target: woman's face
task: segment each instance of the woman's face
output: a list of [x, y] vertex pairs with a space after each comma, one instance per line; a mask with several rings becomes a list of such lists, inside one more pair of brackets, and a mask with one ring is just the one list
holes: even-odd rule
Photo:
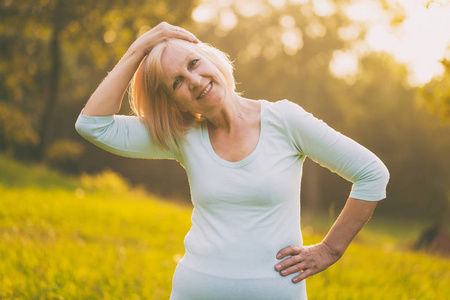
[[220, 72], [209, 60], [198, 53], [170, 45], [165, 50], [162, 56], [161, 62], [163, 71], [163, 82], [165, 82], [170, 97], [174, 100], [181, 111], [188, 111], [201, 114], [205, 116], [219, 106], [224, 97], [226, 87], [220, 82], [226, 82], [223, 78], [219, 81]]

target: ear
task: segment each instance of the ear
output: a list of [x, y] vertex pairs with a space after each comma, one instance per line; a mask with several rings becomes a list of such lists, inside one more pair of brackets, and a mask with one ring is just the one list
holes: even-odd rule
[[188, 110], [184, 108], [177, 105], [178, 108], [181, 112], [186, 113], [188, 112]]

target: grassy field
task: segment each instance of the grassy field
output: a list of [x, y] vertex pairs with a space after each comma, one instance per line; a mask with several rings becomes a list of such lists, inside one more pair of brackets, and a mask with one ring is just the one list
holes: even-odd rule
[[[97, 176], [83, 176], [79, 178], [69, 178], [42, 167], [27, 167], [0, 156], [0, 299], [169, 299], [172, 275], [177, 262], [184, 253], [183, 240], [190, 226], [191, 207], [168, 203], [135, 189], [131, 189], [125, 181], [112, 172], [105, 172]], [[450, 260], [410, 251], [408, 246], [421, 229], [420, 223], [378, 220], [374, 218], [358, 237], [340, 261], [329, 269], [307, 280], [309, 299], [450, 299]], [[315, 227], [305, 229], [305, 244], [320, 242], [325, 221]]]

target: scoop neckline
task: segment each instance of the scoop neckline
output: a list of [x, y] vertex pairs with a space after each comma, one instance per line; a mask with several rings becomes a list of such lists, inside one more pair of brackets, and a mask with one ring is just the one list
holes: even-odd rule
[[202, 123], [202, 137], [208, 153], [211, 158], [217, 163], [225, 167], [232, 168], [240, 168], [245, 166], [255, 160], [258, 155], [261, 151], [263, 142], [264, 141], [265, 125], [264, 119], [265, 113], [265, 100], [258, 100], [260, 103], [260, 133], [258, 142], [254, 150], [247, 156], [241, 160], [234, 162], [226, 160], [219, 156], [214, 150], [210, 141], [207, 120]]

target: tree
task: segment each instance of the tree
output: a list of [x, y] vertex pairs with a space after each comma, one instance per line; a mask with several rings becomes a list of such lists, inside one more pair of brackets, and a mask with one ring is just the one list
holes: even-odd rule
[[36, 153], [38, 159], [42, 158], [53, 133], [55, 114], [63, 98], [66, 102], [86, 98], [93, 88], [91, 81], [86, 85], [87, 78], [95, 74], [102, 74], [114, 64], [139, 33], [164, 20], [182, 25], [188, 21], [194, 4], [193, 0], [186, 1], [140, 0], [131, 2], [123, 0], [93, 1], [83, 0], [74, 2], [61, 0], [33, 1], [26, 2], [5, 0], [0, 2], [0, 16], [2, 20], [0, 31], [0, 42], [2, 49], [0, 56], [0, 77], [5, 83], [0, 85], [0, 101], [6, 101], [22, 110], [29, 115], [36, 127], [40, 137]]
[[438, 116], [444, 124], [449, 122], [450, 118], [450, 61], [445, 59], [441, 62], [444, 67], [445, 71], [441, 78], [436, 78], [429, 82], [424, 87], [420, 89], [419, 98], [422, 101], [426, 104], [430, 112]]
[[450, 179], [448, 171], [450, 167], [447, 157], [450, 146], [450, 140], [443, 138], [450, 135], [450, 126], [441, 125], [436, 117], [429, 114], [418, 101], [414, 101], [419, 89], [408, 86], [406, 68], [398, 63], [389, 55], [382, 53], [372, 53], [361, 60], [361, 67], [356, 82], [350, 87], [338, 91], [338, 102], [346, 112], [346, 131], [357, 140], [381, 157], [390, 171], [391, 179], [388, 188], [388, 198], [392, 199], [379, 208], [380, 212], [415, 216], [442, 221], [449, 208], [448, 197], [448, 183]]

